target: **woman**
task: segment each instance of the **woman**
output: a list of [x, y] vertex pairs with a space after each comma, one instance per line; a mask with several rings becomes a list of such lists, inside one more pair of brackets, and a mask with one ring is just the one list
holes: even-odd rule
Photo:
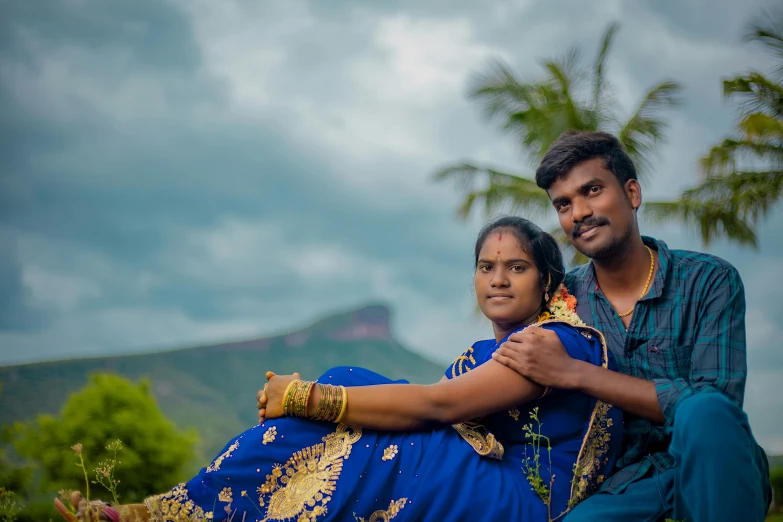
[[495, 338], [477, 342], [456, 359], [438, 384], [423, 386], [395, 382], [361, 368], [334, 368], [313, 383], [291, 376], [267, 375], [269, 383], [259, 395], [259, 424], [229, 443], [215, 460], [190, 481], [139, 505], [111, 507], [101, 503], [86, 503], [75, 493], [75, 504], [81, 503], [78, 519], [172, 521], [176, 520], [315, 521], [338, 520], [507, 520], [541, 522], [560, 518], [596, 488], [613, 464], [621, 439], [621, 412], [580, 393], [545, 389], [491, 359], [492, 352], [512, 333], [533, 324], [555, 331], [571, 357], [609, 367], [611, 363], [601, 333], [584, 326], [574, 312], [575, 302], [560, 284], [564, 275], [562, 256], [554, 239], [527, 220], [505, 216], [484, 227], [476, 241], [474, 285], [479, 306], [492, 323]]

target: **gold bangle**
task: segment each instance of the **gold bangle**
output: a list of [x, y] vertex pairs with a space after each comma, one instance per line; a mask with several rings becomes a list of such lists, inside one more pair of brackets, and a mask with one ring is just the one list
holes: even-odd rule
[[317, 408], [311, 418], [320, 421], [334, 421], [339, 413], [341, 406], [341, 400], [340, 392], [336, 386], [325, 384], [317, 384], [320, 395]]
[[286, 388], [283, 395], [283, 408], [284, 414], [288, 415], [289, 411], [292, 387], [294, 386], [297, 381], [296, 379], [293, 379]]
[[307, 408], [312, 387], [315, 383], [311, 381], [294, 380], [289, 385], [286, 391], [284, 398], [283, 408], [286, 415], [297, 417], [306, 417]]
[[347, 408], [348, 401], [347, 390], [345, 386], [338, 386], [341, 390], [341, 396], [342, 402], [339, 414], [334, 422], [340, 423], [346, 412]]

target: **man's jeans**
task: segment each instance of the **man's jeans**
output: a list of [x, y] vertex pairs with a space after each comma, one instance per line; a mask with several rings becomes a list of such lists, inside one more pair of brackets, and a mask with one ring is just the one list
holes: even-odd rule
[[666, 517], [688, 522], [763, 522], [771, 500], [768, 462], [766, 456], [753, 437], [746, 414], [742, 410], [720, 393], [700, 393], [684, 400], [676, 411], [670, 450], [677, 462], [676, 467], [661, 472], [654, 470], [651, 475], [631, 484], [619, 494], [598, 492], [580, 504], [566, 517], [567, 522], [593, 521], [642, 522], [656, 522]]

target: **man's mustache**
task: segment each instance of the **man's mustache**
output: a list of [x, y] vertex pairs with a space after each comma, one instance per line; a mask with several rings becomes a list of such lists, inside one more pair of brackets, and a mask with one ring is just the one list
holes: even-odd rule
[[583, 228], [588, 227], [608, 225], [609, 223], [608, 219], [601, 217], [592, 217], [576, 223], [572, 231], [572, 237], [576, 238], [580, 235]]

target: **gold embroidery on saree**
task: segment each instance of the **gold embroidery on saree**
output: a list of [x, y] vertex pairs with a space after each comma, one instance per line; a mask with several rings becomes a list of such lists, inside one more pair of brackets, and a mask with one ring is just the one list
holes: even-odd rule
[[387, 522], [396, 517], [399, 512], [404, 508], [408, 498], [402, 498], [396, 501], [391, 501], [388, 510], [378, 510], [371, 514], [369, 518], [366, 519], [361, 517], [357, 517], [354, 512], [354, 517], [357, 522]]
[[509, 408], [508, 412], [510, 416], [514, 421], [518, 421], [519, 420], [520, 412], [518, 408], [514, 407], [510, 409]]
[[144, 503], [148, 510], [150, 515], [150, 520], [157, 522], [174, 522], [182, 520], [192, 520], [201, 521], [207, 519], [211, 519], [211, 513], [206, 513], [189, 498], [186, 486], [183, 482], [167, 493], [147, 498]]
[[[600, 473], [608, 461], [609, 453], [609, 445], [611, 436], [609, 429], [614, 424], [608, 414], [612, 406], [597, 400], [576, 462], [574, 466], [570, 498], [565, 511], [553, 518], [550, 513], [549, 520], [556, 520], [570, 511], [573, 507], [593, 493], [604, 480], [605, 476]], [[558, 318], [552, 319], [548, 318], [535, 324], [535, 326], [554, 323], [566, 323], [576, 328], [585, 338], [590, 339], [594, 336], [598, 339], [602, 346], [601, 363], [602, 368], [608, 368], [608, 349], [604, 336], [599, 330], [585, 325], [575, 313], [564, 313]]]
[[593, 493], [606, 477], [600, 472], [608, 462], [610, 435], [609, 430], [612, 426], [613, 422], [608, 413], [612, 406], [597, 400], [590, 423], [586, 434], [576, 463], [574, 467], [574, 478], [572, 483], [569, 507], [573, 507]]
[[215, 459], [215, 461], [208, 467], [206, 471], [207, 473], [212, 472], [219, 470], [222, 463], [225, 459], [229, 458], [232, 454], [239, 446], [239, 441], [238, 439], [233, 443], [232, 443], [226, 451]]
[[474, 349], [471, 345], [463, 354], [456, 358], [452, 365], [452, 377], [456, 377], [473, 369], [476, 365], [476, 361], [473, 355]]
[[274, 441], [276, 437], [277, 431], [275, 426], [271, 426], [263, 435], [262, 442], [263, 446]]
[[[608, 414], [612, 406], [597, 400], [574, 468], [568, 511], [595, 491], [601, 483], [605, 480], [605, 476], [600, 473], [608, 461], [609, 454], [610, 432], [613, 422]], [[594, 335], [602, 345], [601, 364], [602, 368], [608, 368], [608, 348], [603, 334], [597, 329], [587, 326], [575, 315], [565, 320], [546, 320], [539, 324], [564, 322], [573, 326], [584, 336], [589, 340]]]
[[362, 432], [359, 428], [339, 424], [335, 432], [324, 437], [323, 442], [298, 451], [283, 465], [275, 465], [271, 474], [266, 476], [266, 482], [257, 489], [259, 496], [259, 504], [266, 507], [266, 515], [262, 522], [288, 520], [294, 518], [301, 522], [315, 521], [318, 516], [327, 513], [327, 505], [334, 491], [342, 470], [344, 460], [349, 457], [353, 445], [361, 438]]
[[398, 453], [398, 445], [391, 445], [384, 449], [384, 453], [381, 460], [386, 461], [390, 461], [394, 459]]
[[233, 493], [231, 487], [224, 487], [218, 495], [218, 500], [225, 503], [231, 504], [233, 501]]
[[497, 460], [502, 460], [504, 453], [504, 448], [491, 432], [488, 432], [482, 425], [465, 423], [451, 425], [467, 443], [468, 442], [479, 455]]

